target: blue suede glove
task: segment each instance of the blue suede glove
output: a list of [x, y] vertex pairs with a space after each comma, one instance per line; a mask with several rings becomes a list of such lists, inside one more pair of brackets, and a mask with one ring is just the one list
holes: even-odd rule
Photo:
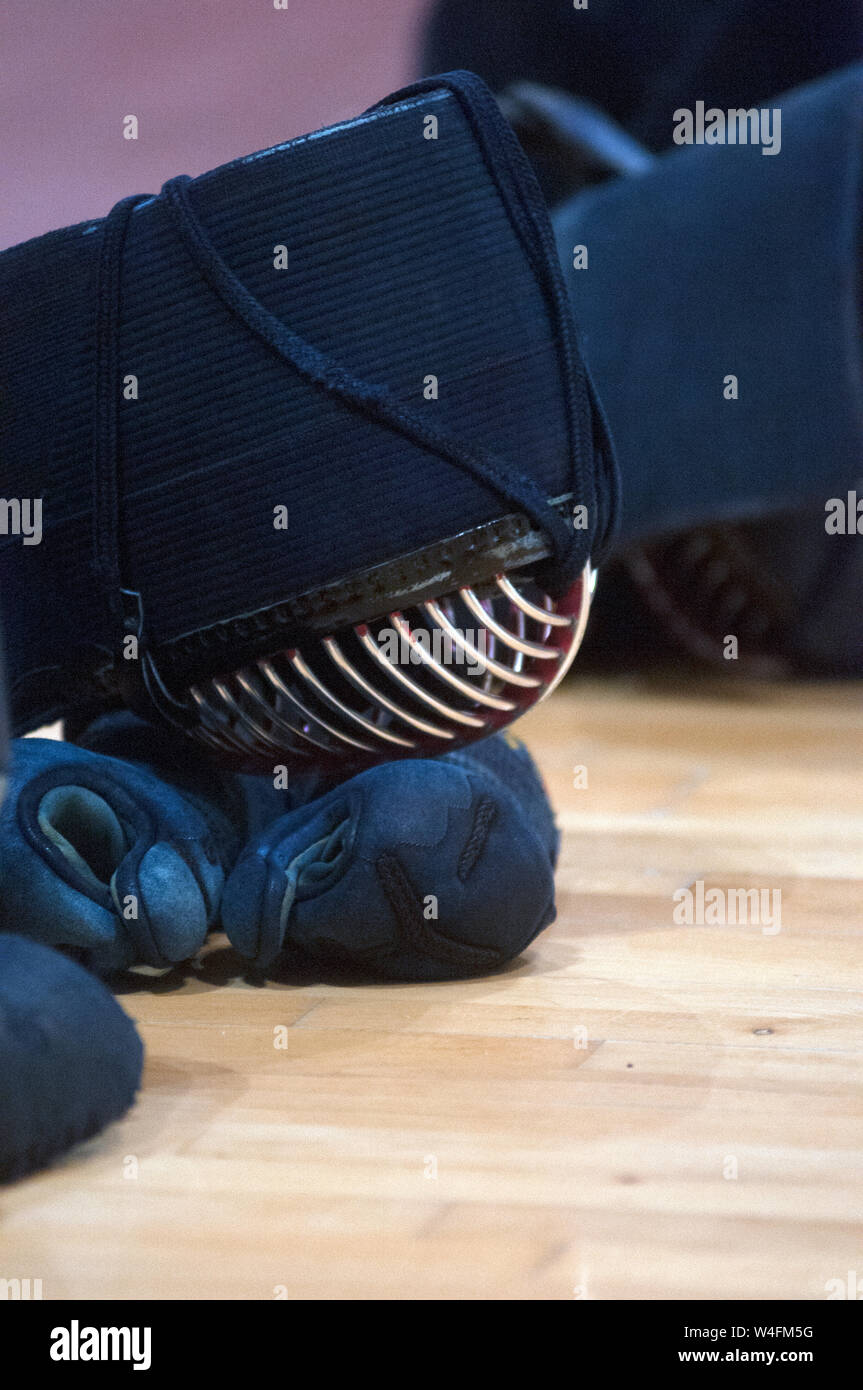
[[557, 851], [557, 831], [541, 780], [525, 748], [498, 735], [468, 750], [431, 760], [403, 761], [366, 770], [322, 797], [278, 819], [246, 846], [227, 881], [222, 904], [222, 922], [235, 948], [265, 968], [283, 951], [326, 965], [398, 980], [458, 978], [491, 970], [520, 953], [555, 916], [553, 869]]
[[132, 715], [106, 716], [83, 736], [88, 747], [40, 739], [15, 740], [7, 794], [0, 816], [0, 930], [13, 931], [49, 945], [76, 948], [85, 964], [103, 975], [139, 963], [162, 966], [189, 958], [199, 949], [218, 912], [225, 875], [247, 837], [290, 804], [267, 780], [217, 773], [185, 742], [155, 731]]
[[333, 787], [314, 775], [292, 777], [290, 792], [276, 791], [270, 779], [218, 772], [186, 742], [156, 731], [132, 715], [108, 715], [81, 735], [86, 747], [35, 739], [15, 741], [7, 800], [0, 814], [0, 930], [15, 931], [51, 945], [76, 948], [87, 965], [104, 974], [141, 962], [159, 966], [186, 959], [198, 950], [218, 915], [240, 953], [266, 967], [285, 946], [317, 961], [399, 979], [455, 978], [492, 969], [521, 951], [554, 916], [553, 869], [558, 838], [542, 785], [527, 750], [498, 736], [462, 753], [377, 767]]

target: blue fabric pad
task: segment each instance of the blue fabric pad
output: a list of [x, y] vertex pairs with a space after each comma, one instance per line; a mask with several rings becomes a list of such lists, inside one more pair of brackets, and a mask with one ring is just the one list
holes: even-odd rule
[[0, 1181], [22, 1176], [46, 1164], [124, 1114], [133, 1102], [141, 1079], [143, 1049], [135, 1027], [99, 980], [72, 960], [30, 940], [0, 934]]
[[497, 736], [466, 751], [431, 760], [402, 762], [365, 771], [325, 796], [277, 820], [245, 847], [225, 887], [222, 921], [235, 948], [265, 968], [282, 953], [323, 966], [400, 980], [456, 978], [492, 970], [520, 953], [555, 916], [553, 872], [558, 839], [544, 787], [526, 749]]
[[307, 956], [402, 978], [458, 976], [494, 968], [517, 953], [552, 919], [557, 835], [545, 791], [530, 756], [514, 739], [495, 736], [464, 752], [376, 768], [334, 786], [315, 774], [291, 777], [289, 791], [276, 790], [270, 778], [220, 773], [192, 746], [125, 714], [103, 718], [82, 735], [87, 747], [32, 738], [15, 741], [8, 796], [0, 814], [0, 928], [77, 951], [90, 967], [105, 975], [137, 963], [165, 965], [192, 957], [220, 917], [235, 946], [250, 959], [269, 965], [284, 945]]
[[0, 814], [0, 930], [18, 932], [50, 945], [75, 948], [90, 967], [105, 974], [137, 962], [161, 965], [189, 958], [199, 948], [218, 911], [226, 864], [239, 847], [232, 824], [214, 804], [195, 804], [144, 767], [52, 740], [25, 739], [15, 741], [7, 795]]

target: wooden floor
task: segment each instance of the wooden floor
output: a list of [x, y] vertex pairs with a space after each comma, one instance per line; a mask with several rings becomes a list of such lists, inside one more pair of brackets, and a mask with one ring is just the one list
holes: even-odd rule
[[[145, 1085], [133, 1115], [55, 1170], [0, 1193], [0, 1239], [6, 1273], [43, 1279], [44, 1297], [595, 1299], [824, 1298], [827, 1281], [863, 1273], [863, 695], [861, 687], [678, 691], [582, 684], [559, 694], [522, 726], [548, 778], [564, 830], [557, 923], [508, 972], [479, 982], [374, 988], [249, 986], [219, 937], [200, 966], [125, 995], [149, 1049]], [[700, 879], [709, 887], [781, 889], [782, 927], [675, 925], [672, 893]], [[587, 767], [587, 788], [572, 787], [576, 766]], [[287, 1026], [287, 1049], [273, 1047], [278, 1027]]]

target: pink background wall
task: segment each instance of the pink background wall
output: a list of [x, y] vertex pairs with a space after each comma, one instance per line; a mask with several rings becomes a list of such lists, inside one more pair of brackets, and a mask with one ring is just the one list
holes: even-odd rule
[[[167, 177], [180, 173], [195, 175], [214, 165], [357, 113], [415, 75], [416, 36], [426, 0], [289, 0], [288, 11], [274, 10], [272, 0], [0, 0], [0, 249], [58, 226], [104, 214], [117, 199], [131, 192], [156, 192]], [[124, 140], [121, 120], [129, 113], [139, 118], [139, 140]]]

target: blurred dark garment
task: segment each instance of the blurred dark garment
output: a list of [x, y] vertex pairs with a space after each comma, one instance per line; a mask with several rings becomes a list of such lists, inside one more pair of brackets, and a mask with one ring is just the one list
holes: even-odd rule
[[711, 669], [731, 676], [757, 678], [820, 677], [859, 677], [863, 672], [863, 547], [860, 536], [825, 536], [823, 514], [812, 508], [734, 525], [705, 526], [655, 539], [649, 544], [628, 547], [603, 573], [594, 602], [594, 613], [576, 669], [583, 674], [645, 668]]
[[[664, 153], [644, 172], [587, 189], [554, 212], [558, 249], [584, 349], [611, 424], [623, 478], [621, 541], [628, 542], [712, 522], [731, 521], [817, 504], [823, 520], [826, 500], [852, 489], [862, 474], [861, 441], [863, 406], [857, 279], [860, 221], [859, 181], [863, 164], [863, 65], [808, 85], [781, 99], [783, 144], [778, 157], [764, 156], [758, 145], [694, 146]], [[587, 268], [575, 268], [580, 246], [590, 255]]]
[[579, 11], [567, 0], [444, 0], [432, 10], [424, 38], [421, 63], [424, 74], [462, 66], [480, 74], [497, 93], [515, 81], [532, 80], [563, 89], [598, 104], [650, 149], [660, 150], [671, 143], [673, 111], [679, 107], [694, 108], [697, 100], [723, 108], [748, 107], [863, 57], [863, 4], [858, 0], [824, 0], [819, 4], [802, 4], [797, 0], [603, 0]]
[[[580, 670], [593, 661], [612, 668], [688, 657], [742, 673], [863, 674], [863, 546], [850, 513], [845, 534], [828, 534], [824, 523], [831, 500], [863, 493], [863, 404], [859, 324], [860, 179], [863, 162], [863, 68], [846, 66], [863, 56], [863, 5], [854, 0], [811, 8], [781, 0], [713, 0], [695, 5], [674, 0], [610, 0], [582, 11], [554, 0], [463, 7], [445, 0], [432, 13], [425, 40], [424, 66], [475, 66], [497, 91], [553, 205], [559, 251], [582, 341], [615, 441], [623, 484], [619, 560], [602, 575]], [[767, 158], [758, 144], [678, 147], [673, 142], [676, 110], [770, 106], [781, 108], [781, 149]], [[739, 655], [729, 664], [725, 638], [736, 636]]]

